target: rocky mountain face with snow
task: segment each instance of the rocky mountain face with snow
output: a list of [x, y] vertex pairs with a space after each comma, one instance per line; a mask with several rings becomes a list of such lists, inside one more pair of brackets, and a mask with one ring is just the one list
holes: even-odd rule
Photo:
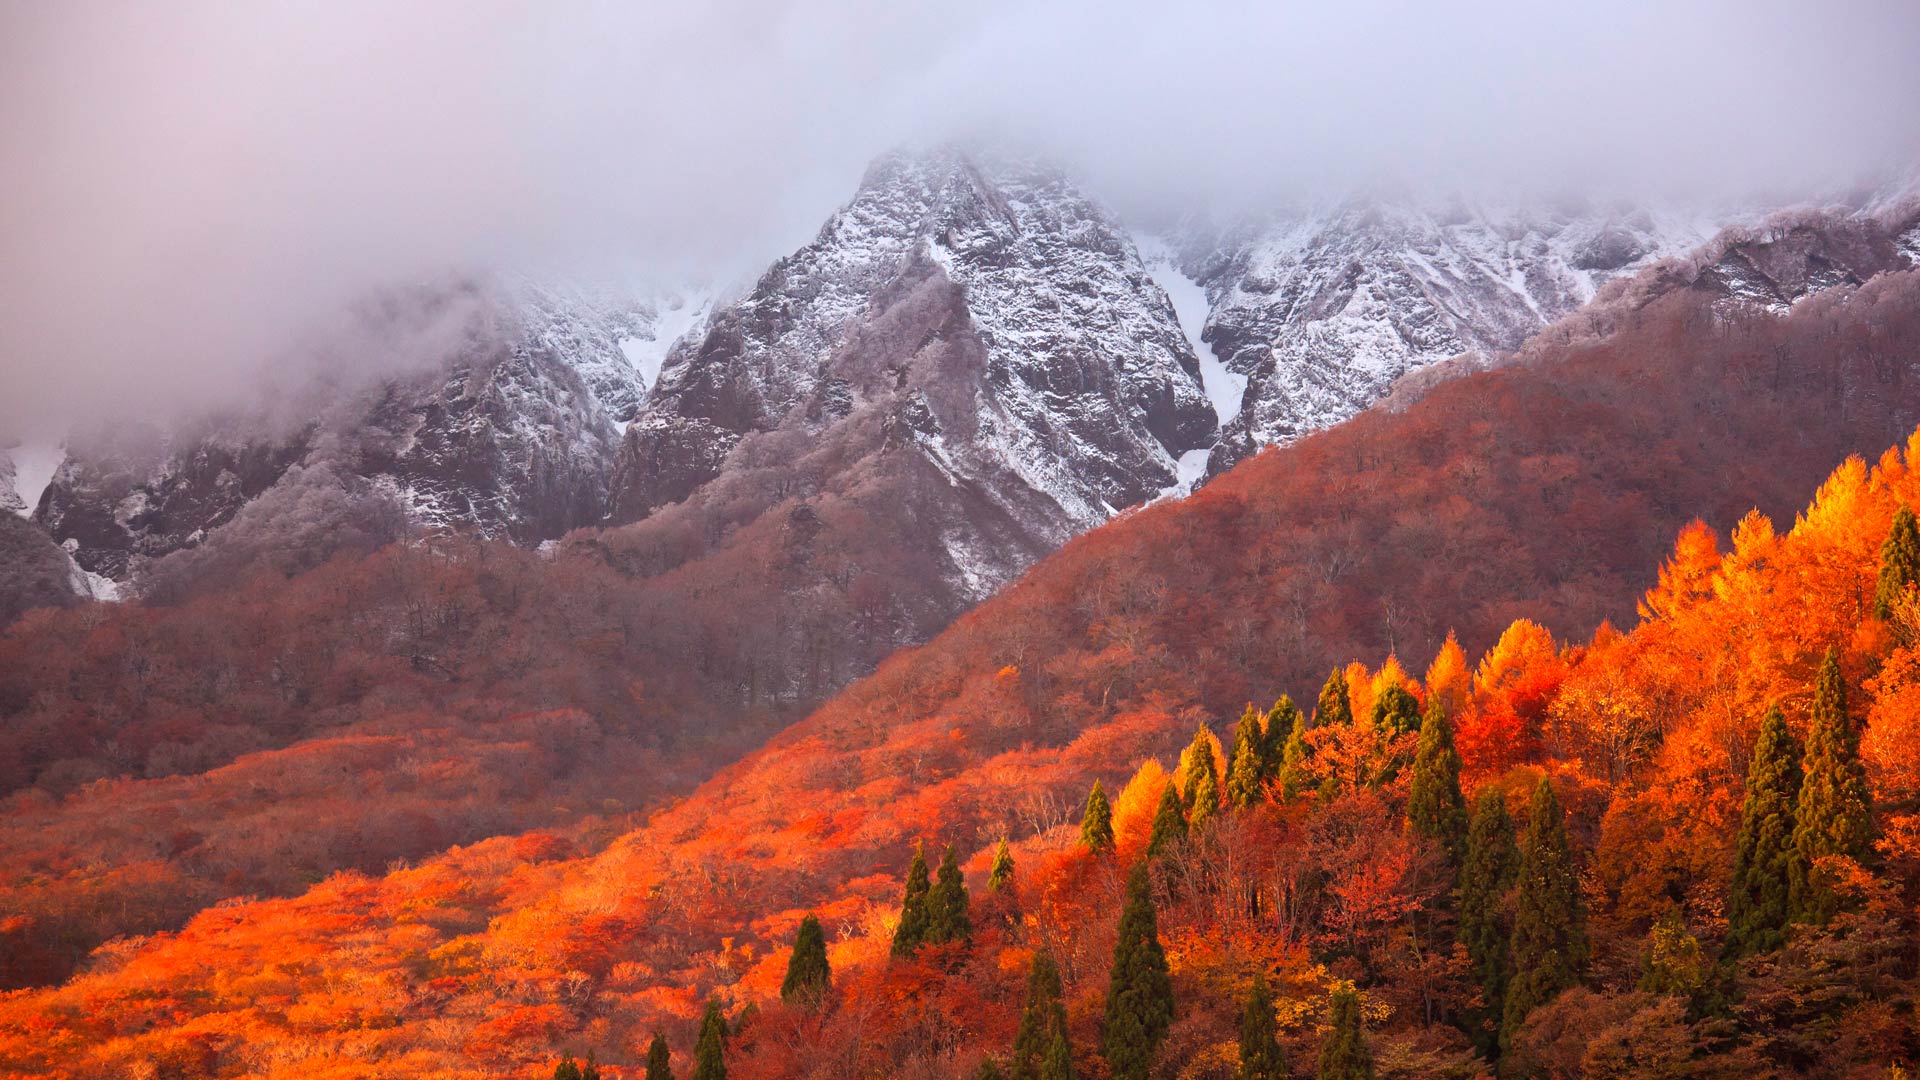
[[613, 520], [636, 521], [722, 477], [758, 435], [836, 442], [839, 432], [870, 430], [849, 470], [892, 455], [912, 455], [927, 463], [958, 498], [986, 503], [1017, 539], [990, 539], [959, 516], [934, 529], [950, 573], [974, 599], [1067, 538], [1174, 485], [1179, 455], [1211, 443], [1215, 421], [1201, 386], [1196, 358], [1169, 301], [1119, 223], [1056, 172], [1030, 163], [978, 159], [948, 149], [924, 155], [890, 155], [873, 164], [853, 200], [829, 220], [814, 242], [772, 266], [747, 297], [714, 313], [705, 331], [675, 346], [648, 405], [626, 434], [615, 475]]
[[317, 383], [277, 411], [220, 415], [175, 429], [120, 424], [72, 433], [64, 460], [33, 514], [87, 571], [123, 579], [137, 563], [198, 545], [252, 501], [296, 478], [311, 484], [320, 475], [349, 485], [357, 498], [392, 500], [423, 526], [465, 527], [521, 542], [538, 542], [599, 521], [605, 513], [608, 475], [620, 435], [610, 411], [633, 408], [644, 388], [620, 371], [621, 343], [645, 334], [651, 324], [647, 307], [564, 298], [553, 292], [494, 291], [463, 285], [390, 300], [371, 342], [407, 336], [410, 324], [453, 320], [454, 329], [429, 362], [360, 384]]
[[1527, 337], [1590, 300], [1604, 283], [1706, 242], [1713, 226], [1642, 211], [1492, 211], [1464, 206], [1433, 208], [1369, 201], [1350, 201], [1324, 210], [1283, 215], [1230, 227], [1189, 229], [1173, 241], [1180, 268], [1206, 291], [1210, 304], [1204, 338], [1245, 392], [1210, 456], [1209, 473], [1217, 475], [1258, 448], [1332, 425], [1369, 406], [1407, 373], [1463, 353], [1495, 354], [1517, 348]]

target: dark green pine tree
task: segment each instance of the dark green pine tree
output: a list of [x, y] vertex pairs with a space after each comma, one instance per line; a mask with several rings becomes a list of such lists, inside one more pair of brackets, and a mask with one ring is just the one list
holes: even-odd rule
[[970, 941], [972, 932], [969, 910], [969, 895], [961, 872], [957, 864], [954, 846], [947, 844], [928, 901], [928, 925], [925, 941], [934, 944]]
[[975, 1080], [1006, 1080], [1005, 1075], [996, 1062], [990, 1056], [982, 1059], [980, 1067], [975, 1074]]
[[788, 1003], [811, 1006], [822, 1002], [829, 989], [831, 976], [823, 930], [817, 917], [809, 913], [800, 925], [781, 989], [782, 999]]
[[1170, 781], [1165, 787], [1152, 824], [1147, 851], [1149, 857], [1161, 854], [1170, 846], [1186, 839], [1188, 835], [1188, 825], [1183, 805], [1175, 785]]
[[1316, 727], [1350, 724], [1353, 720], [1349, 692], [1343, 670], [1335, 668], [1321, 691], [1316, 706], [1313, 722]]
[[582, 1071], [570, 1052], [563, 1052], [562, 1058], [556, 1066], [553, 1073], [553, 1080], [582, 1080]]
[[1128, 882], [1126, 900], [1121, 914], [1106, 1004], [1103, 1052], [1114, 1080], [1145, 1080], [1157, 1051], [1170, 1026], [1174, 1011], [1170, 970], [1157, 931], [1157, 914], [1151, 895], [1146, 861], [1135, 865]]
[[1839, 908], [1839, 899], [1830, 880], [1816, 863], [1822, 857], [1841, 856], [1864, 862], [1870, 853], [1872, 834], [1870, 795], [1859, 755], [1859, 734], [1848, 714], [1845, 686], [1835, 650], [1829, 649], [1819, 672], [1803, 762], [1803, 779], [1795, 809], [1793, 838], [1796, 851], [1790, 888], [1790, 912], [1793, 922], [1822, 926]]
[[1225, 786], [1228, 806], [1244, 808], [1254, 805], [1260, 798], [1268, 770], [1266, 760], [1266, 740], [1261, 726], [1263, 717], [1249, 703], [1236, 727]]
[[726, 1022], [718, 1000], [709, 999], [695, 1049], [695, 1068], [689, 1080], [725, 1080], [727, 1073], [724, 1056], [727, 1035]]
[[1899, 598], [1910, 587], [1920, 586], [1920, 527], [1912, 510], [1903, 505], [1896, 513], [1889, 533], [1881, 549], [1881, 563], [1876, 586], [1874, 606], [1876, 616], [1884, 620], [1890, 617]]
[[931, 917], [929, 898], [931, 887], [928, 869], [922, 848], [917, 844], [909, 869], [900, 918], [892, 943], [892, 955], [896, 957], [910, 957], [927, 938]]
[[1375, 1074], [1372, 1056], [1363, 1031], [1359, 995], [1351, 983], [1343, 983], [1333, 989], [1330, 995], [1330, 1027], [1322, 1045], [1317, 1065], [1316, 1080], [1372, 1080]]
[[1749, 764], [1729, 896], [1726, 954], [1734, 957], [1781, 948], [1789, 920], [1790, 884], [1794, 875], [1794, 813], [1802, 782], [1801, 753], [1778, 707], [1767, 711]]
[[1462, 763], [1454, 743], [1451, 723], [1437, 697], [1422, 723], [1420, 738], [1414, 762], [1407, 807], [1408, 823], [1414, 834], [1436, 842], [1446, 853], [1453, 866], [1458, 869], [1464, 857], [1469, 820], [1460, 780]]
[[1509, 974], [1508, 933], [1505, 902], [1518, 871], [1519, 858], [1512, 822], [1501, 794], [1490, 785], [1481, 790], [1475, 802], [1460, 875], [1460, 906], [1458, 936], [1468, 955], [1471, 976], [1481, 991], [1484, 1004], [1478, 1016], [1477, 1044], [1490, 1052], [1493, 1047], [1492, 1030], [1501, 1017]]
[[602, 1073], [595, 1054], [590, 1051], [585, 1061], [580, 1068], [580, 1074], [581, 1080], [602, 1080]]
[[1375, 732], [1383, 739], [1411, 732], [1420, 727], [1422, 722], [1419, 703], [1413, 694], [1400, 685], [1392, 685], [1383, 690], [1373, 703], [1372, 718]]
[[1095, 853], [1112, 850], [1115, 842], [1112, 824], [1112, 811], [1110, 802], [1100, 781], [1096, 780], [1088, 797], [1081, 825], [1080, 844], [1087, 850]]
[[988, 891], [997, 893], [1011, 886], [1014, 869], [1014, 865], [1007, 840], [1003, 838], [999, 843], [991, 865], [987, 883]]
[[1213, 753], [1213, 742], [1209, 732], [1202, 726], [1196, 732], [1186, 756], [1183, 795], [1188, 813], [1188, 829], [1196, 835], [1218, 810], [1221, 793], [1220, 779]]
[[1289, 1074], [1283, 1053], [1277, 1041], [1274, 1005], [1263, 975], [1256, 971], [1244, 1004], [1239, 1044], [1240, 1070], [1237, 1080], [1286, 1080]]
[[1543, 776], [1534, 792], [1525, 838], [1521, 845], [1512, 944], [1512, 965], [1503, 1005], [1502, 1046], [1508, 1043], [1530, 1013], [1577, 983], [1588, 954], [1576, 874], [1566, 835], [1563, 810], [1550, 781]]
[[1039, 1080], [1072, 1080], [1073, 1074], [1070, 1044], [1064, 1029], [1055, 1032], [1048, 1046], [1042, 1065]]
[[1279, 777], [1284, 763], [1286, 747], [1297, 723], [1302, 719], [1300, 712], [1288, 695], [1281, 695], [1267, 714], [1263, 737], [1262, 760], [1266, 771], [1261, 778], [1263, 783]]
[[1309, 785], [1308, 765], [1311, 755], [1311, 749], [1305, 740], [1307, 725], [1306, 717], [1296, 710], [1292, 715], [1291, 724], [1281, 752], [1279, 776], [1284, 797], [1291, 799], [1307, 789]]
[[670, 1054], [668, 1046], [663, 1036], [656, 1032], [653, 1036], [647, 1052], [644, 1080], [674, 1080], [670, 1065]]
[[1056, 1040], [1065, 1043], [1067, 1028], [1067, 1015], [1062, 999], [1062, 986], [1059, 971], [1050, 954], [1040, 951], [1035, 953], [1030, 966], [1027, 1003], [1020, 1020], [1009, 1064], [1009, 1080], [1044, 1080], [1050, 1052]]

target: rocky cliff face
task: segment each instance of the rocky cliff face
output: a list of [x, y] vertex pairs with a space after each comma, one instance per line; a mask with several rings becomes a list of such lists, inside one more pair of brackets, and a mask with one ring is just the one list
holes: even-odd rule
[[782, 433], [813, 444], [842, 443], [844, 431], [869, 430], [872, 438], [846, 467], [896, 451], [916, 454], [953, 490], [989, 504], [1020, 539], [1009, 547], [956, 520], [942, 543], [952, 576], [976, 595], [1023, 567], [1028, 558], [1172, 485], [1180, 453], [1210, 444], [1215, 420], [1200, 387], [1197, 361], [1164, 294], [1119, 224], [1057, 173], [1028, 163], [978, 159], [945, 149], [925, 155], [891, 155], [874, 163], [853, 200], [831, 218], [813, 243], [776, 263], [744, 300], [715, 312], [704, 334], [685, 340], [669, 354], [658, 388], [623, 442], [613, 498], [615, 521], [636, 521], [726, 475], [755, 436]]
[[1220, 230], [1192, 230], [1174, 240], [1182, 270], [1205, 288], [1211, 304], [1204, 337], [1230, 373], [1245, 381], [1245, 393], [1210, 457], [1209, 472], [1217, 474], [1267, 443], [1281, 442], [1341, 421], [1375, 402], [1403, 375], [1462, 353], [1494, 354], [1515, 348], [1531, 334], [1590, 300], [1604, 283], [1707, 241], [1715, 230], [1709, 225], [1647, 212], [1486, 210], [1462, 205], [1442, 208], [1354, 200], [1319, 212], [1291, 214]]
[[369, 489], [400, 502], [422, 526], [472, 527], [483, 533], [533, 543], [600, 520], [606, 508], [607, 481], [619, 431], [573, 358], [618, 356], [619, 342], [644, 328], [644, 310], [613, 318], [601, 307], [564, 308], [547, 293], [524, 305], [512, 294], [465, 287], [392, 301], [396, 320], [407, 321], [424, 308], [461, 310], [459, 328], [430, 361], [406, 372], [356, 385], [316, 385], [280, 414], [229, 414], [166, 430], [136, 424], [77, 431], [68, 440], [66, 457], [35, 510], [35, 518], [90, 572], [121, 579], [140, 561], [196, 545], [299, 466], [373, 481]]

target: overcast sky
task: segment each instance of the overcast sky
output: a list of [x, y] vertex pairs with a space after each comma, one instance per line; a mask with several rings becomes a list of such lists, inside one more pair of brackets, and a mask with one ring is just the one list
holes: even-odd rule
[[535, 267], [622, 269], [669, 279], [746, 271], [803, 241], [849, 192], [871, 155], [896, 143], [956, 138], [1012, 138], [1058, 156], [1120, 210], [1138, 215], [1205, 204], [1256, 208], [1296, 195], [1388, 182], [1423, 187], [1711, 200], [1845, 183], [1916, 158], [1920, 130], [1920, 5], [1908, 0], [1397, 4], [1367, 0], [1285, 4], [962, 2], [419, 3], [0, 0], [0, 435], [115, 408], [164, 409], [234, 384], [367, 290], [456, 270]]

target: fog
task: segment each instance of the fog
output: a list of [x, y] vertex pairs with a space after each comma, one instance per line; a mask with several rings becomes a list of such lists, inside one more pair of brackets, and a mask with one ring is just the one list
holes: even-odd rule
[[1303, 197], [1366, 188], [1707, 201], [1841, 190], [1912, 165], [1920, 140], [1920, 7], [1909, 0], [1568, 5], [1333, 2], [1251, 5], [1122, 2], [820, 3], [103, 3], [0, 0], [0, 434], [42, 436], [79, 417], [166, 412], [227, 398], [296, 362], [290, 344], [324, 332], [347, 306], [377, 289], [484, 271], [578, 273], [667, 282], [745, 274], [805, 240], [851, 191], [868, 159], [890, 146], [955, 139], [1005, 142], [1056, 157], [1126, 215], [1255, 210]]

